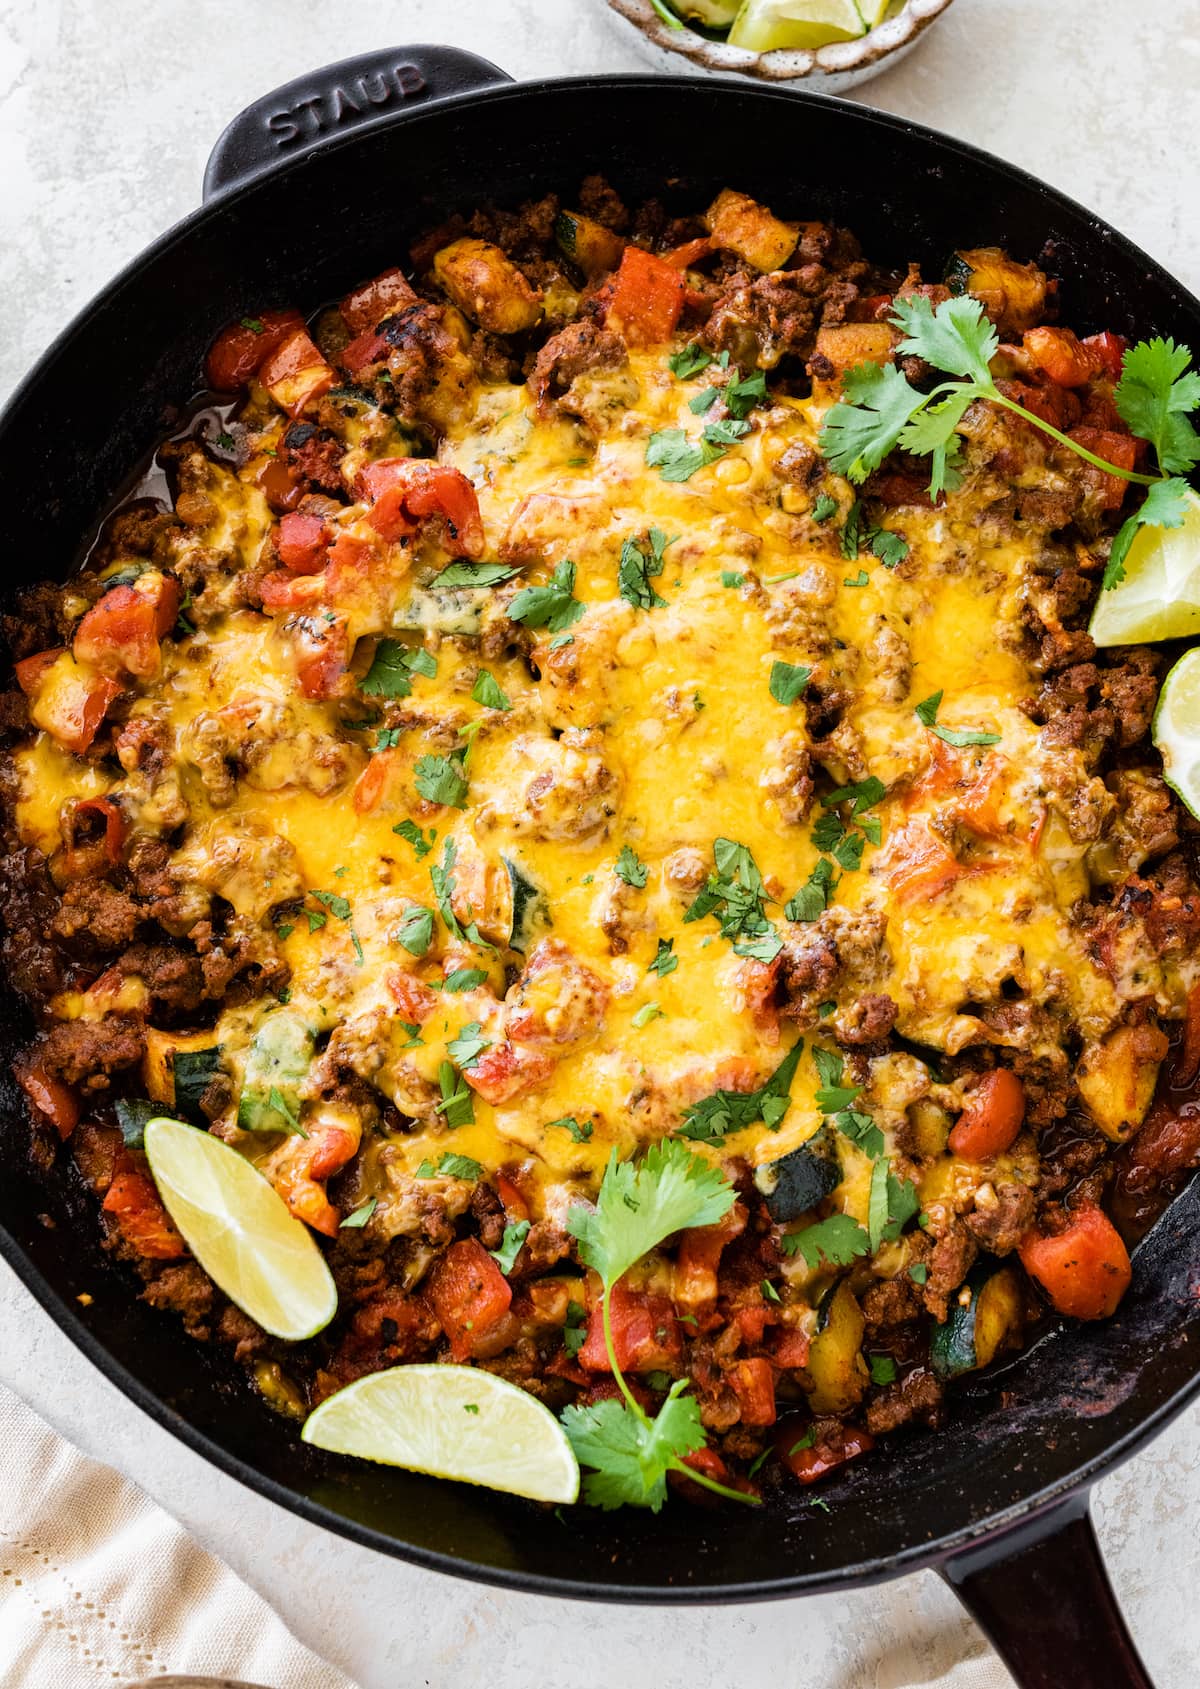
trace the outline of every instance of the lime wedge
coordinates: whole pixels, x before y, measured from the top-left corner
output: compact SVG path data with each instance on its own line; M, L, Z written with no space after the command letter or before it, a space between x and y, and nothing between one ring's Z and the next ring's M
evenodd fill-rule
M1200 497L1189 490L1185 519L1180 527L1166 529L1149 525L1139 528L1125 561L1125 577L1115 588L1100 593L1088 630L1097 645L1103 647L1192 636L1200 632Z
M780 49L814 49L837 42L860 38L881 21L890 0L744 0L728 36L730 45L758 52Z
M579 1491L579 1466L561 1425L540 1402L513 1384L483 1370L467 1366L426 1364L402 1366L364 1376L324 1401L308 1418L301 1433L304 1441L324 1449L553 1503L574 1503Z
M222 1291L269 1334L292 1342L309 1338L329 1324L337 1308L337 1291L330 1271L308 1228L292 1216L272 1186L244 1157L207 1132L168 1118L155 1118L145 1126L144 1143L150 1169L167 1210L195 1257Z
M1163 757L1165 779L1180 797L1193 816L1200 817L1200 648L1194 648L1185 654L1170 671L1162 687L1153 722L1152 739Z

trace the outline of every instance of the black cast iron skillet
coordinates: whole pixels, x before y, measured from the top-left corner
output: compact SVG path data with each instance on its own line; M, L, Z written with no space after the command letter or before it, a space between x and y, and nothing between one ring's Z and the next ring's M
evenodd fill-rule
M601 169L631 201L655 195L694 210L727 183L765 200L782 215L836 220L854 229L878 261L918 259L935 275L952 247L1000 243L1061 275L1065 318L1082 331L1167 332L1200 347L1200 304L1131 244L1069 200L1002 162L908 122L826 98L723 82L624 76L515 86L492 65L459 50L417 47L353 59L282 88L241 115L218 142L205 179L206 206L162 238L98 297L43 357L0 418L0 483L9 536L7 588L69 566L84 535L193 390L207 342L230 318L288 302L310 308L404 257L411 237L453 210L576 188L583 174ZM38 1300L92 1361L151 1416L225 1471L318 1525L427 1567L544 1594L639 1602L704 1602L798 1595L934 1567L957 1589L1027 1689L1145 1689L1149 1681L1116 1608L1086 1514L1089 1486L1170 1421L1200 1390L1200 1184L1182 1193L1137 1252L1134 1285L1110 1323L1055 1330L1001 1373L964 1384L945 1432L892 1438L823 1488L828 1514L791 1493L753 1513L670 1504L661 1515L552 1514L498 1494L324 1456L305 1447L220 1361L134 1298L129 1281L100 1252L89 1201L32 1175L12 1082L1 1096L0 1249ZM28 1033L24 1013L10 997L0 1036L0 1066Z

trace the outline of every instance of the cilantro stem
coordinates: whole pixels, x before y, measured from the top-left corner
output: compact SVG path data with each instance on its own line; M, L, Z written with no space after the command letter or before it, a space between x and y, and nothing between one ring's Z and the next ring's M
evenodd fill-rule
M611 1287L605 1286L602 1303L602 1324L607 1356L615 1379L629 1408L645 1426L649 1426L650 1422L647 1416L628 1386L617 1360L611 1327L610 1308Z
M1147 486L1153 485L1161 478L1122 468L1101 458L1020 404L1007 398L996 390L989 390L979 387L979 395L1019 416L1053 438L1098 469L1131 482Z
M702 1487L725 1498L751 1505L761 1505L761 1498L749 1495L726 1486L708 1477L682 1461L672 1460L671 1465L673 1469Z

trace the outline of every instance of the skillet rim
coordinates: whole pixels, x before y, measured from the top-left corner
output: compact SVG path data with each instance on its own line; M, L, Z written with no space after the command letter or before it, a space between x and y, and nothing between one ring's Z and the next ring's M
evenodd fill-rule
M195 1453L275 1504L348 1540L430 1570L484 1584L544 1596L652 1606L707 1605L775 1599L875 1583L927 1567L936 1568L960 1553L1042 1519L1134 1454L1200 1395L1200 1370L1102 1450L1058 1478L978 1522L900 1550L839 1567L742 1582L646 1586L552 1577L541 1572L493 1566L400 1540L298 1493L223 1447L172 1407L117 1359L43 1273L25 1248L0 1220L0 1255L64 1334L123 1394ZM868 129L910 137L932 150L932 162L981 165L1087 226L1090 235L1127 264L1151 272L1182 312L1200 320L1200 300L1141 247L1073 197L993 153L907 117L808 90L787 90L640 72L501 83L378 116L339 135L325 137L259 168L175 222L117 272L70 320L18 382L0 411L0 451L7 431L17 427L23 405L71 348L75 337L98 311L140 282L146 266L187 242L195 229L217 222L225 209L271 189L279 178L304 168L315 151L331 155L369 144L373 132L443 120L447 112L464 106L534 100L546 93L584 90L661 92L664 87L707 101L724 90L755 101L785 101L839 113Z

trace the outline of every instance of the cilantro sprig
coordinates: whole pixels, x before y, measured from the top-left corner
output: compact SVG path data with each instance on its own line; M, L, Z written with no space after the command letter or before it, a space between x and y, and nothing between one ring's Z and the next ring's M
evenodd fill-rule
M931 459L930 494L935 498L961 484L959 429L969 405L980 398L1014 413L1099 470L1152 490L1144 503L1118 530L1102 586L1109 591L1124 578L1124 563L1137 530L1147 524L1171 529L1183 524L1188 486L1184 477L1200 460L1200 438L1188 417L1200 404L1200 373L1190 369L1192 351L1160 336L1128 349L1113 401L1134 435L1155 447L1160 474L1150 475L1112 464L999 390L988 366L999 345L997 332L977 299L964 295L934 306L923 296L895 300L891 320L903 335L897 351L921 357L935 369L957 379L940 382L926 393L914 388L897 366L858 365L845 376L844 400L830 410L821 433L821 447L833 469L860 484L896 447Z
M731 839L719 838L714 841L715 871L709 875L704 888L684 913L683 922L690 923L712 914L718 914L721 936L731 941L736 955L766 962L774 960L783 946L775 927L765 915L763 904L767 896L762 875L749 848Z
M768 1130L777 1131L790 1105L790 1087L803 1052L802 1039L790 1050L764 1085L755 1091L742 1092L720 1089L692 1105L678 1129L676 1136L710 1144L721 1144L728 1133L739 1131L761 1120Z
M650 581L663 573L665 549L675 542L661 529L653 525L645 535L626 539L623 544L619 563L618 582L620 596L635 608L645 610L666 606L667 602L654 588Z
M718 1223L730 1210L736 1194L726 1177L678 1143L668 1142L652 1146L639 1166L618 1160L615 1149L610 1156L594 1210L575 1205L567 1215L567 1228L577 1240L580 1260L599 1275L602 1283L601 1316L606 1354L621 1395L586 1407L570 1406L563 1411L562 1424L579 1461L591 1469L584 1477L583 1494L588 1503L608 1510L629 1504L659 1511L666 1498L666 1473L676 1471L725 1498L755 1505L757 1499L726 1487L685 1465L685 1457L706 1445L697 1400L687 1392L688 1380L676 1380L655 1417L648 1416L629 1388L618 1362L612 1331L611 1299L614 1286L635 1263L677 1231Z
M565 558L555 566L547 584L523 587L513 598L507 609L508 619L533 628L547 627L551 633L560 633L578 622L585 615L585 606L573 596L576 579L576 567L573 561Z

